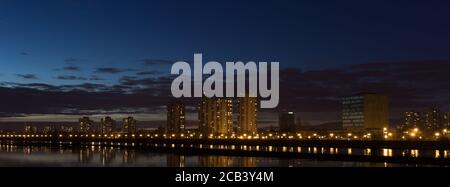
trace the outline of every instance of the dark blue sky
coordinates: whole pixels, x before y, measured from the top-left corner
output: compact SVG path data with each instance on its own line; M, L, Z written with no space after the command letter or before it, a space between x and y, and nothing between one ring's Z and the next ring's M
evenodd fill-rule
M394 109L401 110L408 108L429 106L433 103L450 104L450 100L444 97L450 90L439 90L450 86L448 78L450 49L450 3L446 1L382 1L237 1L211 1L69 0L1 0L0 8L0 84L2 96L16 96L8 99L12 106L20 102L22 107L4 107L0 112L3 116L40 113L63 114L78 110L95 111L131 111L143 107L153 108L143 112L159 110L166 104L166 100L159 98L166 94L170 82L168 78L170 63L177 60L191 60L196 52L203 53L205 60L230 61L279 61L283 69L281 87L281 107L303 112L339 112L339 96L354 92L370 90L387 94L391 98ZM88 96L74 92L57 95L61 100L52 102L53 97L48 92L72 91L89 91ZM146 102L142 103L144 97L140 95L119 95L126 93L145 93ZM20 98L16 92L22 88L30 88ZM97 95L91 92L118 93L114 96ZM30 96L40 95L46 97L37 99ZM107 101L99 98L113 98ZM82 98L86 100L80 101L74 98ZM286 102L286 98L295 100Z
M168 60L191 59L194 52L202 52L207 59L219 60L273 60L280 61L283 67L317 68L338 67L344 64L353 64L384 61L420 59L448 59L450 55L450 25L448 21L450 17L449 4L444 1L424 1L420 2L404 1L363 1L358 3L354 1L233 1L219 1L212 3L208 1L126 1L106 0L102 1L72 0L5 0L0 2L0 59L2 80L20 82L25 80L15 74L34 74L43 82L56 84L71 83L75 82L54 79L62 73L54 70L69 65L63 60L72 58L83 71L76 73L89 78L96 68L107 67L141 69L140 59L163 59ZM99 74L112 82L116 76ZM160 71L169 71L166 67Z

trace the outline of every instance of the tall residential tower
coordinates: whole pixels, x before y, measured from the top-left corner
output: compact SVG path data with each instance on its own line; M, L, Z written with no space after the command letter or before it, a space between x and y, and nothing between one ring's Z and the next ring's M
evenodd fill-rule
M200 120L199 129L200 132L206 134L229 134L233 132L233 128L232 127L233 123L232 114L232 100L229 98L209 98L203 97L198 106L199 122Z
M180 133L184 132L185 128L185 105L181 102L179 101L175 101L168 104L167 109L167 132L172 133Z
M257 98L255 97L243 97L239 98L239 106L238 111L239 109L238 123L239 133L253 134L257 133L257 127L256 123L257 113Z
M115 124L115 122L111 117L107 116L107 117L101 119L100 123L101 127L101 133L105 134L113 132Z

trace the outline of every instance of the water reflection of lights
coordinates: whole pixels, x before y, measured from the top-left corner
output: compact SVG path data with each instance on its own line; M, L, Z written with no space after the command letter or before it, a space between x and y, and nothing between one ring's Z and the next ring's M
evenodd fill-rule
M435 150L435 158L440 158L441 157L440 152L440 150Z
M448 150L435 150L435 158L448 158Z
M366 148L365 150L364 148L364 153L362 153L366 156L370 156L371 154L371 149L370 148Z
M273 152L298 153L306 154L305 153L329 155L334 155L339 154L339 148L342 155L373 156L394 157L394 150L395 152L395 156L404 157L411 157L415 158L419 157L436 158L448 158L448 150L417 150L419 149L406 150L383 148L385 149L362 148L364 149L356 148L345 148L321 147L281 146L280 147L274 146L265 146L251 144L247 145L238 145L238 150L243 151ZM131 148L131 146L135 146L133 142L112 142L106 141L104 142L94 141L88 143L86 148L93 152L101 150L106 146L110 149L119 150L125 147ZM168 144L162 144L166 148L172 148L176 149L186 147L211 149L224 150L236 150L235 145L223 145L219 144L215 145L207 144L202 145L198 144L176 144L170 143ZM56 151L62 154L66 153L64 146L67 145L71 145L71 141L58 141ZM2 145L0 148L0 152L14 151L15 147L8 145ZM24 151L22 152L27 155L35 153L35 149L27 148L20 148L19 151ZM140 145L157 147L161 144L151 143L136 143Z
M382 149L383 155L383 156L388 157L392 157L393 153L392 154L392 149Z

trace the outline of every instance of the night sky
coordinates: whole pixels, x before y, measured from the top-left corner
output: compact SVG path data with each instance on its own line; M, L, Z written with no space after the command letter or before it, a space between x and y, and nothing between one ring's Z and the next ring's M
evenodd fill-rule
M362 91L372 91L389 95L391 102L391 113L394 118L399 116L401 111L437 106L450 111L450 7L449 1L277 1L170 1L69 0L1 0L0 6L0 121L48 120L53 121L73 120L82 115L111 115L116 116L132 114L143 120L163 120L165 116L165 106L170 98L170 68L172 63L178 60L192 61L194 53L203 53L205 60L226 61L279 61L283 69L281 73L280 107L273 111L262 111L260 117L261 121L277 120L274 111L292 110L313 124L339 120L340 97ZM195 119L194 104L189 107L191 121Z

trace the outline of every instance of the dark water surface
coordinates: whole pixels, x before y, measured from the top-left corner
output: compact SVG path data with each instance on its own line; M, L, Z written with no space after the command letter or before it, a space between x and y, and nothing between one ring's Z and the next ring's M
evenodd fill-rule
M0 143L0 167L22 167L33 166L56 167L83 167L87 166L94 167L386 167L415 166L427 166L418 164L404 163L371 162L344 160L336 161L295 158L261 157L210 155L197 155L194 153L186 155L178 153L175 148L173 152L155 152L129 147L101 146L97 145L72 147L62 146L26 146L11 144ZM449 150L416 150L370 149L334 148L300 147L294 148L278 147L280 148L271 148L270 151L292 151L311 154L322 154L331 155L335 154L344 155L353 155L385 157L413 157L436 158L448 158ZM245 149L261 149L268 150L269 148L249 147L245 147ZM229 147L222 147L222 149L229 149Z

